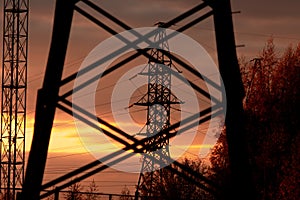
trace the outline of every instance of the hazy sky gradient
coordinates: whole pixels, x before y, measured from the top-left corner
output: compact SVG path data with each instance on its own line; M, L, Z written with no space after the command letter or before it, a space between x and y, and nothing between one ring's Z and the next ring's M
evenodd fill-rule
M232 0L232 11L241 11L241 14L237 14L233 16L236 39L236 43L247 45L243 48L237 48L239 56L245 55L249 60L256 56L268 38L273 37L277 46L279 51L283 51L289 44L295 44L300 41L300 26L298 26L300 15L298 8L300 8L300 1L295 0L283 1L273 1L269 0L263 1L254 0L250 1L244 1ZM44 1L36 0L31 0L29 36L29 52L28 109L28 130L31 130L36 98L36 90L41 87L42 79L46 64L50 42L55 1L53 0ZM151 2L144 0L128 0L126 1L114 0L108 1L93 1L129 25L133 27L151 26L158 21L167 21L201 2L197 0L184 1L176 0L156 0ZM72 72L77 69L85 56L100 42L110 35L78 14L75 14L66 64L65 74ZM216 51L212 20L211 18L196 25L196 26L185 32L204 46L216 61ZM58 123L64 123L72 121L64 116L58 115L57 119ZM185 22L181 22L176 26L172 26L175 30L178 26L182 26ZM103 21L107 22L107 20L100 16ZM67 129L67 125L60 125ZM30 141L30 132L27 138ZM116 26L108 22L112 27ZM117 30L122 31L119 27Z

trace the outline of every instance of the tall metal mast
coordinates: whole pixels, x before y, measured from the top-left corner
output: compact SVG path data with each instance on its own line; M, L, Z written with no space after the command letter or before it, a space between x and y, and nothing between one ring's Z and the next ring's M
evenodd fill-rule
M4 0L3 10L4 8L3 27L3 48L2 81L1 126L0 155L1 161L0 174L1 192L3 196L3 199L15 199L17 193L22 187L24 179L25 145L26 108L27 73L27 61L28 39L28 22L29 0Z
M169 147L169 131L163 131L168 129L170 125L170 114L171 104L179 104L180 102L171 92L171 72L172 60L164 53L169 51L169 46L166 37L166 31L162 28L155 36L155 43L157 41L161 50L155 49L151 49L151 56L153 57L148 60L148 72L140 73L140 74L148 76L148 90L146 95L134 105L143 106L147 106L147 112L146 133L141 135L148 137L154 136L161 131L162 133L149 142L148 147L143 158L142 167L137 188L136 195L137 197L141 191L143 196L152 197L158 192L154 190L154 184L160 181L161 173L161 168L169 164L168 159L170 158ZM164 24L160 23L157 25L160 26ZM156 170L159 170L159 173L155 173Z

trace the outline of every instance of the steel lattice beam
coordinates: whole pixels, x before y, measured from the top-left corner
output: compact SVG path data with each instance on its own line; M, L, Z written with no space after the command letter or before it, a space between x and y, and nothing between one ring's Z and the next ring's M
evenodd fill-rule
M83 11L79 8L72 3L74 3L76 2L69 2L69 6L72 7L73 7L74 5L75 10L82 14L88 18L92 21L96 23L103 28L108 31L114 34L117 32L110 31L112 30L108 28L98 21L93 18L87 13ZM185 18L181 17L183 16L187 16L193 14L198 8L198 10L204 7L202 3L200 6L197 6L193 9L174 19L177 19L171 21L179 21ZM199 18L186 25L183 30L185 30L197 22L199 22L204 19L211 15L211 13L210 13L205 16ZM62 83L66 81L63 80L67 80L70 81L75 77L74 75L70 77L65 78L67 79L62 80ZM73 91L71 91L62 96L64 98L70 95ZM137 53L141 54L145 55L145 51L141 50L141 51ZM91 83L91 80L90 80L86 83L89 84ZM132 57L127 61L134 59L134 57ZM97 76L92 80L96 80L98 78ZM105 75L108 75L109 73L110 72L106 72ZM150 56L146 54L146 58ZM121 63L118 67L122 66L122 64ZM67 26L65 25L65 27L69 27ZM197 76L202 76L200 75L199 75ZM87 2L86 0L85 2ZM62 4L61 2L60 4ZM73 4L73 6L71 5ZM58 23L60 23L59 21ZM81 72L80 74L82 74ZM104 75L103 73L102 75ZM82 88L84 88L83 86ZM33 152L32 154L34 154ZM57 5L58 7L58 4ZM44 82L45 84L45 81Z
M28 38L28 22L29 0L4 0L3 9L3 48L2 81L1 121L0 158L0 182L3 199L15 199L18 190L22 188L24 177L25 147L25 135L26 113L26 101L27 79L27 60Z
M51 47L49 54L46 72L42 89L39 90L38 94L36 110L36 118L34 130L34 136L26 172L26 176L21 199L25 200L35 200L46 197L55 192L54 190L40 195L41 190L58 184L62 184L57 188L62 189L71 184L84 179L109 167L104 165L97 160L52 181L42 186L43 175L46 161L50 136L56 108L60 109L89 125L94 128L99 127L99 124L106 124L104 120L98 118L96 122L87 120L91 114L81 108L75 106L75 113L72 112L72 103L65 99L70 96L75 92L96 81L101 77L106 76L122 67L125 64L133 60L142 55L149 59L159 61L150 54L147 49L139 50L134 54L124 59L101 74L96 75L92 78L73 90L73 89L59 96L59 88L76 79L77 72L65 78L62 75L73 15L74 11L76 11L111 34L116 34L117 32L90 14L84 9L77 5L78 0L57 0L56 5L54 24ZM163 27L167 28L174 24L179 22L196 13L202 9L210 6L212 10L180 27L178 31L184 31L214 14L216 31L218 30L217 38L218 54L222 69L229 83L240 87L239 76L236 72L237 68L236 56L234 38L231 16L230 0L219 1L215 0L207 0L175 18L165 23ZM110 127L111 131L104 131L105 134L124 145L123 151L133 150L136 153L145 152L151 139L156 139L151 137L136 141L128 134L123 132L116 127ZM126 30L132 28L114 17L106 11L88 0L82 0L82 2ZM202 119L185 119L186 126L182 128L187 130L209 119L217 113L210 113L210 108L203 111L207 116ZM169 57L181 66L199 78L204 78L190 66L182 61L178 58L170 54ZM127 154L114 160L115 156L120 156L122 150L110 154L106 158L111 164L115 164L131 156L130 152ZM197 85L191 84L194 89L202 95L213 100L220 107L220 102L212 97ZM195 179L202 176L183 167L182 170L191 175L194 174ZM204 185L196 180L200 187L205 187L205 184L214 185L203 177ZM93 69L94 65L92 65L79 73L81 75ZM228 73L233 69L235 78L231 80L228 77ZM68 179L80 174L82 174L71 181L64 183ZM223 31L224 26L227 30L222 38L219 36ZM213 87L218 88L219 86L207 80ZM240 88L233 87L232 91L239 92ZM173 128L179 127L180 123L169 126ZM240 117L239 113L232 112L235 117ZM126 140L121 139L118 135L125 136ZM230 52L223 48L230 46ZM149 42L147 38L143 38L143 42ZM130 41L121 40L125 42L130 45ZM226 19L226 25L221 24ZM176 172L184 176L183 172ZM98 64L104 61L99 60ZM222 12L222 7L226 8ZM231 94L233 99L235 94ZM224 19L221 18L226 15ZM168 137L175 137L171 135Z

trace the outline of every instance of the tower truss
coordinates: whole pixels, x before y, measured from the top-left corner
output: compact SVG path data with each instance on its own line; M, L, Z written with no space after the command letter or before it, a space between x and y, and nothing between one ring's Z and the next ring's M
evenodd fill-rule
M147 149L143 158L142 167L138 182L136 194L137 196L141 191L143 196L150 197L158 193L154 189L153 185L160 181L160 173L153 173L157 170L161 173L161 169L169 164L170 155L169 150L169 141L170 135L169 131L170 125L170 114L171 104L178 104L182 103L171 93L171 72L172 62L171 58L166 55L165 52L169 52L169 46L166 37L166 32L164 28L154 36L155 42L157 41L161 50L155 49L151 49L150 58L147 65L148 69L148 72L140 74L148 76L148 90L146 95L134 105L143 106L147 107L146 133L142 134L149 138L152 137L154 138L148 141L149 148ZM158 135L156 137L152 136Z
M27 74L27 61L28 39L28 22L29 0L4 0L3 33L2 88L1 119L1 143L0 147L1 159L0 176L2 199L15 199L17 193L22 187L24 179L25 147L26 106Z
M36 200L46 198L53 194L57 194L55 198L59 199L58 195L60 191L75 183L83 180L106 169L107 165L97 159L77 169L43 184L43 180L52 128L56 110L59 109L92 127L98 127L102 125L109 127L112 131L103 131L106 135L124 146L123 151L116 151L106 156L107 161L116 164L135 154L124 155L123 153L128 151L138 153L145 152L152 137L139 140L99 117L95 120L89 120L90 113L80 107L75 106L69 99L73 93L84 88L94 80L98 80L97 75L85 82L77 88L63 92L61 88L66 88L68 84L74 82L76 78L82 71L77 71L68 76L63 76L64 65L71 31L73 16L75 12L83 16L91 22L113 35L119 34L117 29L108 25L98 16L103 15L109 22L125 30L129 30L133 28L89 0L57 0L56 4L51 45L42 88L38 91L33 139L26 169L26 175L20 200ZM230 0L203 0L199 4L165 23L162 27L167 28L186 19L186 24L179 27L176 31L183 32L213 15L213 17L220 72L225 86L227 99L226 126L233 185L231 193L234 200L240 198L236 192L237 190L244 194L243 199L253 199L250 194L251 182L248 176L248 163L245 146L242 117L243 113L242 101L243 95L243 88L236 53ZM190 169L176 161L173 162L177 168L168 167L168 169L181 176L208 192L215 193L218 189L217 185L202 175ZM109 75L140 56L144 56L150 60L151 56L147 49L141 49L112 66L102 74L102 78ZM183 119L181 124L186 128L192 128L211 119L211 117L217 116L219 112L213 112L213 105L199 112L200 118L194 119L198 121L189 126L190 119ZM195 71L190 65L174 55L170 54L171 59L185 69L202 80L201 74ZM197 85L189 81L192 88L205 97L210 98L211 96ZM169 129L179 128L180 122L171 125ZM223 103L216 100L216 105L222 107ZM130 41L125 41L128 45L132 45ZM87 71L93 70L92 65ZM193 14L198 15L191 19ZM95 12L100 15L95 16ZM170 138L175 136L171 134Z

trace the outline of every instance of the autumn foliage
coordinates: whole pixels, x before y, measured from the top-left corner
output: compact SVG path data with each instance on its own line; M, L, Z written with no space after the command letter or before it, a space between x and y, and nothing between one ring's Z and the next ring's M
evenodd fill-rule
M299 169L300 165L300 146L300 123L299 119L300 85L300 44L295 47L289 46L282 55L277 52L273 40L270 39L257 58L248 63L242 58L240 64L245 91L244 107L246 116L246 130L247 134L254 182L256 187L257 199L283 199L296 200L300 195L300 187L299 183L300 173Z
M258 195L258 199L283 199L296 200L300 195L299 183L300 151L299 143L300 137L299 107L300 97L300 44L296 47L289 46L281 56L276 50L273 40L270 39L260 54L259 58L250 63L241 63L241 67L246 93L244 104L247 120L247 133L249 140L249 147L251 155L251 161L253 169L254 180Z

